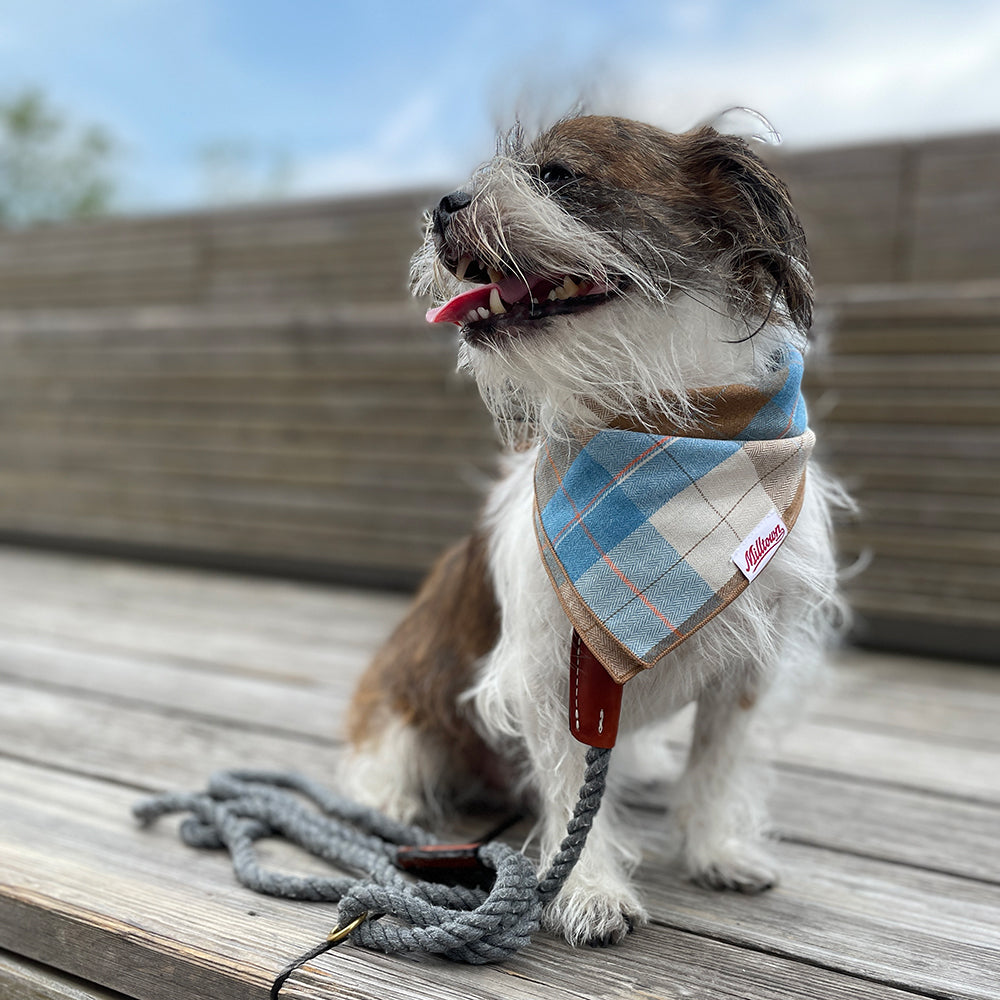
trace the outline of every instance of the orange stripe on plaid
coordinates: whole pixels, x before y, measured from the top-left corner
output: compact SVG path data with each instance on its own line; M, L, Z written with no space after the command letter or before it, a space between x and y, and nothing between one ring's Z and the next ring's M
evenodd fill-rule
M603 551L594 538L585 524L581 524L581 526L596 549L600 554L603 560L619 578L632 592L635 596L639 598L668 629L675 634L681 633L645 595L638 587L613 561L608 554Z
M587 527L580 519L581 515L572 498L566 490L551 455L546 441L545 448L546 456L557 476L560 486L570 505L577 514L576 519L586 534L591 543L604 561L619 578L649 609L673 634L680 634L680 632L645 595L639 588L614 562L598 543ZM554 543L550 540L549 545L554 550ZM567 577L568 582L573 586L573 582ZM541 510L538 517L541 521Z

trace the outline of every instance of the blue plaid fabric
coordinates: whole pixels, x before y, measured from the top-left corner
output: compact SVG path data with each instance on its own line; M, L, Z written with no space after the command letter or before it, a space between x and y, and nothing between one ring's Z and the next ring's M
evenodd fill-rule
M603 429L582 438L544 440L535 468L535 529L546 570L575 629L613 677L621 683L654 664L737 597L749 582L732 561L733 551L773 509L790 529L801 505L806 464L814 442L801 392L802 354L790 346L776 361L765 387L727 386L698 392L696 402L703 416L691 433L656 434L630 430Z

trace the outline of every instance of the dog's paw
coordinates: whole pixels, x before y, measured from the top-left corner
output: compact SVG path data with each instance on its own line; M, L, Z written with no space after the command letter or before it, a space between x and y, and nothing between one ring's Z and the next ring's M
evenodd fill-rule
M753 845L729 842L723 850L707 855L699 851L699 857L685 859L689 876L697 885L716 890L729 890L749 894L756 894L774 887L779 881L778 871L771 859Z
M590 886L571 888L567 886L545 910L542 923L549 930L562 935L571 946L605 947L620 942L636 927L648 923L648 915L634 893L626 887L618 886L609 891Z

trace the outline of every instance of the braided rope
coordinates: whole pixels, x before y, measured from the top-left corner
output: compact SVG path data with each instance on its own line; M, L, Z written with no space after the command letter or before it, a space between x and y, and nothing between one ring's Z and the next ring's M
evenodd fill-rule
M589 748L584 782L561 848L540 880L527 857L502 842L492 841L478 848L481 861L496 874L490 891L410 879L393 864L398 845L426 846L440 842L430 833L417 826L394 822L383 814L338 795L301 776L252 770L238 770L214 774L205 793L164 794L136 803L132 812L145 826L170 813L188 812L179 829L182 840L191 847L228 849L238 881L257 892L291 899L338 902L341 928L368 914L349 935L355 945L388 953L422 951L473 964L502 961L526 946L539 926L542 909L555 898L578 861L603 796L611 749ZM268 869L259 864L254 844L258 839L280 836L317 857L366 876L296 876ZM372 919L388 915L393 921Z

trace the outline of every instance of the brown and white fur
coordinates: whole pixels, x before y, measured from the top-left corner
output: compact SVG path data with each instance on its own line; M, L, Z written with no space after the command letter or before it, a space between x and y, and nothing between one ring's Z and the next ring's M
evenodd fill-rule
M538 436L619 420L640 427L691 416L688 392L701 387L758 381L773 347L790 339L803 348L813 303L804 236L785 187L743 141L706 127L678 135L616 117L566 118L532 142L513 131L465 189L445 197L429 222L425 244L414 259L414 288L443 300L477 284L518 276L541 291L542 303L506 304L460 326L459 364L473 374L511 449L474 535L442 557L404 620L359 683L350 718L351 759L344 773L351 794L411 820L472 789L507 787L529 795L539 814L542 863L558 848L581 783L585 749L569 735L566 702L571 628L541 564L532 524L533 470ZM763 784L752 748L772 706L818 664L838 609L829 510L843 499L836 485L811 466L804 505L794 530L766 570L733 604L661 662L625 685L621 731L608 793L578 866L545 917L572 944L616 941L647 916L630 877L641 848L623 814L622 788L667 770L666 749L650 730L693 699L698 706L688 762L670 798L671 843L688 875L705 885L754 892L770 887L778 876L761 843L765 827Z

